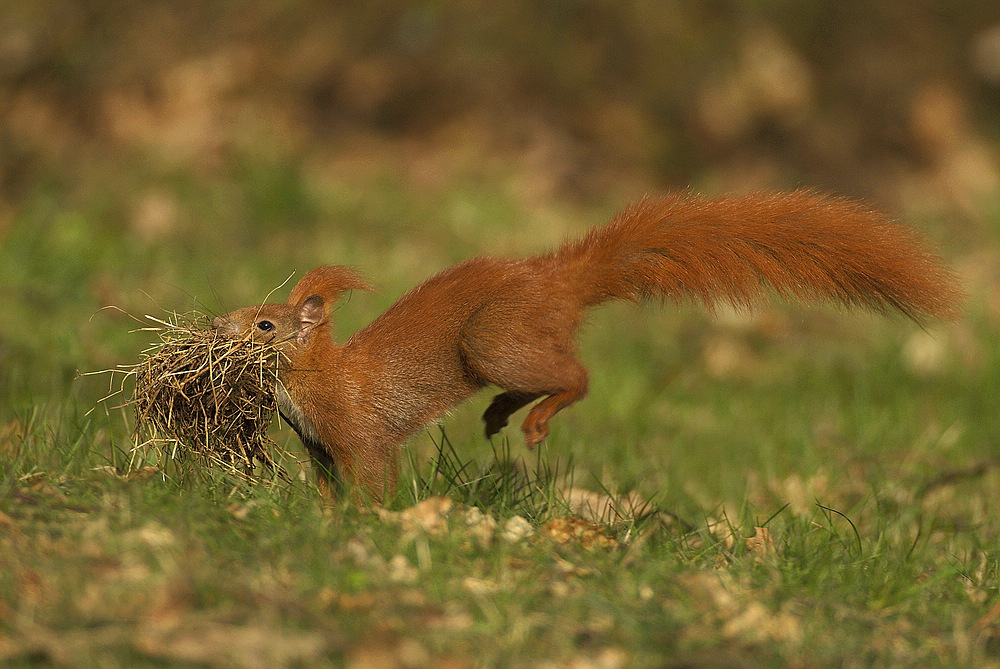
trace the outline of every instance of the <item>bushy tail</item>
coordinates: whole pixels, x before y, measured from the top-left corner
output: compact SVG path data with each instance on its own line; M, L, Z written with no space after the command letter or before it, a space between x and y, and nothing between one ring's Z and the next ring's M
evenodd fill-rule
M855 202L806 191L779 194L756 194L710 199L682 194L641 200L581 240L565 244L555 255L573 269L587 307L612 299L638 300L649 296L672 300L697 299L709 307L725 301L739 308L751 308L771 293L810 300L827 300L883 312L895 309L917 321L922 316L949 318L957 316L962 293L953 274L922 243L917 233Z

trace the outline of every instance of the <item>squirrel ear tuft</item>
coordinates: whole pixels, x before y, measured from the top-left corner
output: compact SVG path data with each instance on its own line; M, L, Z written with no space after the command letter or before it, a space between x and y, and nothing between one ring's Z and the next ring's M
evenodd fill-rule
M318 296L328 305L332 305L344 293L351 290L363 290L370 291L374 289L352 269L344 266L322 266L314 269L304 275L291 291L286 304L300 307L313 296Z

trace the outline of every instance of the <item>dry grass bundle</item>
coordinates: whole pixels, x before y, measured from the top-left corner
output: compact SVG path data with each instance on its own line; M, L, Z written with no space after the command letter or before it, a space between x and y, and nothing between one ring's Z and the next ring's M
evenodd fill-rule
M164 458L177 462L214 463L248 478L258 463L284 476L273 455L277 447L267 436L268 427L277 408L275 393L280 352L276 347L249 341L223 338L206 326L206 318L196 314L169 322L146 316L158 325L142 329L156 332L160 340L143 352L139 362L127 372L134 380L134 390L128 402L135 410L136 422L134 437L136 452L144 456L152 449Z

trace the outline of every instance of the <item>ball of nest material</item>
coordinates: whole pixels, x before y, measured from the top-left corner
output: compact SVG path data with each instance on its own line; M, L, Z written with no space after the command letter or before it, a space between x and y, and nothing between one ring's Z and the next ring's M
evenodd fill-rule
M134 390L129 403L135 409L136 423L134 436L136 449L144 453L153 447L161 456L179 463L218 464L247 476L260 464L281 474L273 454L276 446L268 437L268 429L277 407L277 373L281 352L274 346L248 340L236 340L220 336L203 324L208 320L202 317L192 317L178 324L154 319L160 326L145 329L157 332L160 339L144 352L130 373L134 378Z

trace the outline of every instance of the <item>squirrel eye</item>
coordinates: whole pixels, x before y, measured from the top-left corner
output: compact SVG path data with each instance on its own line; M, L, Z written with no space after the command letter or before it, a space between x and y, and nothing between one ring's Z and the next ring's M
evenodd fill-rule
M263 320L258 322L257 326L260 331L267 332L272 331L275 327L271 321Z

